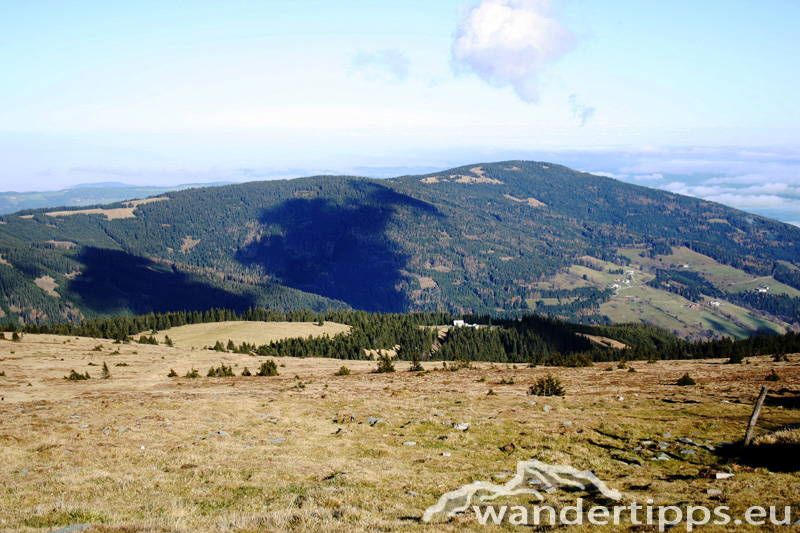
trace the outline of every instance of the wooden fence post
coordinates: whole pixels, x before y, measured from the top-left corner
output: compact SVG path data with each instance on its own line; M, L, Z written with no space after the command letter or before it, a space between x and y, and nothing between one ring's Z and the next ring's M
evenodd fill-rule
M755 405L748 424L743 444L745 446L749 446L755 426L768 391L768 386L764 385L762 388Z

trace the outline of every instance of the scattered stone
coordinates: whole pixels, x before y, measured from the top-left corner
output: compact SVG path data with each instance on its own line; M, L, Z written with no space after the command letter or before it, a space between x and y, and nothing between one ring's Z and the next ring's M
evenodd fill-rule
M668 448L669 447L669 443L668 442L660 441L658 444L659 449L663 450Z
M653 444L653 441L647 440L641 441L641 443L644 446L649 446Z
M706 491L708 496L719 496L723 494L723 491L719 489L709 489Z
M470 425L469 423L458 423L453 426L455 430L462 431L466 431L469 429Z
M698 453L694 450L688 449L686 449L679 452L683 455L695 455Z
M729 479L735 476L734 475L733 473L717 472L715 474L715 479L720 480Z
M543 407L543 411L545 412L549 412L553 410L552 406L548 405L544 405Z
M633 449L634 452L638 452L643 450L643 448L642 446L638 446Z
M527 400L527 404L531 406L533 406L537 405L537 402L532 400L528 401Z
M102 432L105 436L109 436L111 432L112 431L108 428L104 428L102 431Z
M443 452L441 455L444 457L450 457L451 455L451 453L449 452Z
M407 446L415 446L418 444L414 441L407 441L402 443L404 444L402 445Z
M562 426L570 426L572 425L572 421L566 420L567 421L562 421Z
M70 418L74 419L78 419L81 418L81 415L71 415Z
M655 458L654 459L654 460L661 461L667 461L671 459L671 457L664 453L661 453L660 455Z
M218 430L216 433L217 436L221 436L224 437L229 436L231 435L227 432L222 430Z
M371 427L373 426L386 424L388 423L384 420L371 416L367 417L366 421Z
M673 435L669 432L664 432L662 436L665 438L671 438L672 436Z
M51 533L75 533L80 532L87 529L93 525L85 522L84 524L76 524L68 526L52 531Z
M18 474L18 475L23 476L28 474L29 473L29 469L26 468L26 469L21 470Z
M278 445L283 444L286 440L286 438L275 438L277 439L273 439L269 440L269 443L274 445Z
M83 424L78 427L82 428L86 428L90 426L87 424Z
M620 396L616 399L619 401L623 401L626 399L622 396Z
M686 437L681 437L683 438L679 438L678 441L685 444L693 445L697 444L691 439Z
M406 492L409 496L416 497L420 496L420 494L414 491L410 490Z
M123 433L130 430L126 427L122 427L118 428L118 430L119 433Z

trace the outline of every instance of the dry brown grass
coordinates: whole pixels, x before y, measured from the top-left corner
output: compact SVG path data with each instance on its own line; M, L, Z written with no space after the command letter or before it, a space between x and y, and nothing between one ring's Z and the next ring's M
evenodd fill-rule
M182 241L180 248L180 253L185 253L190 251L201 242L201 239L194 239L190 236L185 236Z
M587 334L579 333L577 334L603 346L610 347L616 349L624 349L628 347L627 345L623 343L616 340L605 337Z
M525 203L532 207L545 207L546 204L532 197L525 199L520 199L508 194L503 194L504 197L513 201L521 203Z
M228 340L233 340L238 347L243 341L258 346L283 339L290 338L296 338L319 337L327 335L332 337L341 333L347 333L351 330L350 326L332 322L325 322L321 327L314 322L269 322L231 321L218 323L196 324L176 327L162 332L155 337L162 343L168 335L176 347L195 348L213 347L217 340L226 345Z
M152 198L140 200L134 200L126 203L126 207L116 208L110 209L98 208L78 210L54 211L45 213L47 215L53 217L74 215L77 214L101 214L105 216L110 220L118 219L131 218L135 217L134 210L139 205L160 201L165 201L170 199L166 197ZM21 218L32 218L32 215L28 215Z
M35 279L33 283L46 292L51 296L60 297L60 296L55 290L58 286L54 279L51 276L47 275Z
M26 335L20 343L0 340L0 383L5 399L0 405L0 510L0 532L49 531L71 523L92 522L105 532L155 531L509 531L514 527L479 526L472 512L432 526L419 523L422 513L444 493L476 480L502 481L518 460L532 458L589 469L630 500L656 499L660 503L725 504L735 512L755 503L796 506L800 501L800 485L796 473L774 473L728 463L699 448L696 456L681 456L678 436L714 444L740 438L764 375L775 366L784 378L779 386L800 390L800 368L795 354L786 364L759 357L750 365L724 365L721 361L633 362L636 373L589 368L514 368L510 365L477 364L473 370L410 373L401 361L393 374L373 374L376 362L321 359L278 359L279 377L167 379L170 367L181 375L194 366L204 375L209 366L231 365L238 375L246 365L253 372L265 358L234 354L43 335ZM767 402L758 428L761 436L796 420L796 410ZM525 394L529 385L550 372L568 389L565 398L533 398ZM669 441L671 461L651 461L656 451L632 451L642 440ZM718 481L702 475L709 468L736 472L733 479ZM93 375L90 381L70 382L62 378L72 369ZM699 383L694 387L674 387L675 380L688 371ZM109 364L112 379L98 380L103 360ZM558 505L575 501L561 491L552 497ZM371 414L388 423L373 427L363 422ZM471 422L469 431L454 431L452 422ZM333 376L343 363L353 371L350 376ZM707 496L707 488L722 488L723 496ZM509 454L498 449L511 442L517 448ZM422 362L429 371L442 363ZM710 525L702 531L727 531ZM514 385L498 385L513 378Z

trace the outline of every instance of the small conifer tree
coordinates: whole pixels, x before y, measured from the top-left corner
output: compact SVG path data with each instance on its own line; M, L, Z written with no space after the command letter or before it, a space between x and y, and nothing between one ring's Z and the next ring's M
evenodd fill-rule
M261 363L259 370L256 375L264 377L275 376L279 375L276 364L274 360L269 360Z
M384 354L379 357L379 362L375 373L384 373L395 372L395 368L392 361L391 357L385 354Z

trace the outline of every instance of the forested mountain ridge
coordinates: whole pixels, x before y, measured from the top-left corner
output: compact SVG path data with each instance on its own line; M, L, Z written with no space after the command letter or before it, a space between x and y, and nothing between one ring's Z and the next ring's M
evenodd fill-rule
M533 310L582 322L610 323L603 306L619 304L624 295L611 277L635 270L634 284L643 286L660 275L661 285L646 285L647 290L682 299L663 274L674 251L686 250L753 279L764 278L785 288L780 306L770 293L763 302L743 293L736 303L745 315L720 317L746 330L761 329L759 320L784 328L795 319L800 285L800 229L718 204L580 172L549 163L512 161L462 167L432 174L380 180L352 177L326 176L201 188L166 193L161 200L138 204L114 204L90 213L39 210L0 218L0 309L12 318L32 322L124 312L133 313L214 307L241 309L261 304L282 309L346 307L383 311L419 310L511 314ZM725 279L701 274L711 284L727 295Z
M102 184L88 184L80 185L66 189L53 191L0 192L0 214L8 214L26 210L46 208L54 208L60 206L92 206L131 199L148 197L170 191L196 187L196 184L188 184L171 187L147 186L133 186L120 183L104 183ZM224 185L224 181L213 185Z

